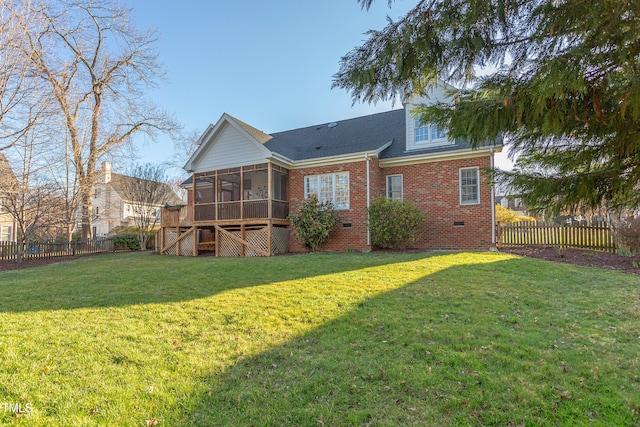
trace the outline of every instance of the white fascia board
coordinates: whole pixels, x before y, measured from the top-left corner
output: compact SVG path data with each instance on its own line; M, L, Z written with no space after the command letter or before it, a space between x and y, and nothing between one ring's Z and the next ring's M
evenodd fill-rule
M493 152L497 152L501 151L502 145L498 146L490 146L474 149L470 149L439 152L435 153L421 154L409 156L386 159L382 159L378 162L381 168L406 165L422 163L426 163L460 159L480 157L489 155Z
M393 140L390 140L379 148L377 149L375 153L376 157L379 157L380 153L381 153L389 147L390 147L393 142Z
M267 159L280 166L290 169L292 168L292 166L295 162L287 157L275 152L272 152L271 156Z
M223 115L218 121L216 125L210 124L204 132L200 137L197 142L197 148L194 152L190 157L183 167L184 170L190 173L194 170L193 162L199 157L201 152L203 151L207 141L211 140L211 137L219 127L222 120Z
M300 169L312 167L337 165L338 164L358 162L373 158L377 158L380 152L387 148L391 142L390 142L375 150L365 151L356 153L352 153L344 155L332 156L311 159L295 161L289 166L289 169Z
M266 158L270 157L274 154L236 123L227 113L223 113L223 114L215 125L210 125L199 139L198 142L198 147L186 163L184 167L185 171L190 173L195 170L194 164L199 158L209 147L215 141L215 137L225 123L226 124L230 125L250 141L257 146Z

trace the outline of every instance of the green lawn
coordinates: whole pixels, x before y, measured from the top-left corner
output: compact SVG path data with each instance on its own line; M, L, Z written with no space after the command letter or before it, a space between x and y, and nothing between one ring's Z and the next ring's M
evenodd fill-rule
M74 262L0 273L0 425L218 426L467 425L640 425L640 277L491 253L373 254L321 254L258 258L183 258L142 254L119 254L81 258ZM16 404L25 412L15 415Z

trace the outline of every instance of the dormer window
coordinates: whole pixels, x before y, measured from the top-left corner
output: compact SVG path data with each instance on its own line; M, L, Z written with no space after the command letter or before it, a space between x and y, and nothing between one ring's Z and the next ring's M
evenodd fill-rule
M429 123L421 123L419 118L415 118L415 144L426 144L440 142L444 141L446 138L446 134L444 129L439 129L437 125Z

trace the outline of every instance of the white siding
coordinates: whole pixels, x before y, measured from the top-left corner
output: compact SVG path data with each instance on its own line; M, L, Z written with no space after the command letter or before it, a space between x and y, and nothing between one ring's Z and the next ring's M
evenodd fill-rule
M228 124L224 124L223 127L217 135L209 148L196 162L194 172L202 172L228 168L262 163L266 162L264 152L252 141L235 128Z
M427 144L415 144L415 118L412 112L414 105L424 104L429 105L441 102L451 103L452 102L451 98L446 96L446 89L443 84L429 88L428 96L412 99L405 105L406 123L406 151L427 148L431 147ZM444 144L437 144L438 146L443 145L453 144L454 141L449 140Z
M99 190L97 196L93 200L93 207L94 211L93 222L93 226L96 227L96 235L101 236L110 233L113 228L123 225L127 225L123 221L123 217L124 201L112 187L110 183L106 184L97 184L94 189ZM95 214L96 207L98 211L97 217Z

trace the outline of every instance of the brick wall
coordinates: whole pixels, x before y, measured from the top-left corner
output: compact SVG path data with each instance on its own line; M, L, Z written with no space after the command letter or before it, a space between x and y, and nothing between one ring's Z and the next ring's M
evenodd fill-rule
M485 156L468 159L463 159L388 168L383 169L384 175L403 174L404 199L413 201L424 212L428 215L425 226L419 232L415 247L430 249L488 249L491 245L492 224L491 219L491 190L488 177L481 169L490 167L490 156ZM476 205L460 205L459 180L459 168L480 167L480 203Z
M290 171L289 177L290 195L290 211L297 210L304 197L304 176L346 171L349 172L350 186L350 210L338 210L339 222L326 243L322 246L321 251L345 251L349 249L360 251L369 249L367 243L366 208L367 204L366 183L366 161L346 163L329 166L314 167ZM297 241L291 232L290 248L291 252L305 251L304 247ZM372 160L371 170L376 169L378 176L380 173L379 168L376 163L374 168Z
M370 160L370 174L371 198L385 194L386 175L403 174L404 200L411 200L424 212L428 215L425 225L419 232L415 247L427 249L487 249L491 244L491 194L488 179L481 171L480 180L480 204L461 206L459 200L459 168L474 167L486 168L490 166L490 156L484 156L468 159L463 159L385 168L380 168L377 159ZM304 176L336 172L348 171L350 176L350 209L338 211L340 221L330 238L320 249L326 251L345 251L351 248L360 251L371 249L367 244L366 209L367 202L366 183L366 160L330 166L314 167L290 171L290 208L296 210L304 196ZM305 251L303 247L291 234L290 251L295 252Z

